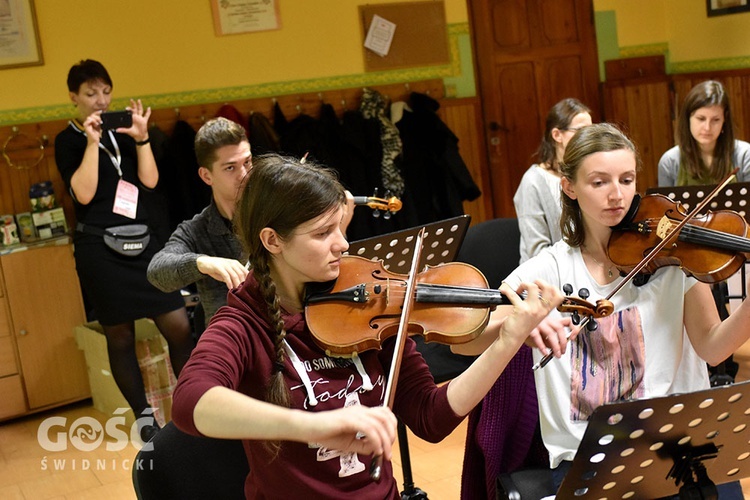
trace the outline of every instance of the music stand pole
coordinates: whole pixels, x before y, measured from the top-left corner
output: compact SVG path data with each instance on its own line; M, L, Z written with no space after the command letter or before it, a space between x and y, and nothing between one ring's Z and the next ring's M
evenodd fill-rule
M424 251L419 263L420 270L425 265L435 265L453 261L462 243L472 217L464 215L391 233L351 242L347 253L373 260L381 260L389 271L404 274L410 272L413 240L420 231L424 229ZM401 493L401 500L424 500L428 498L426 492L414 486L411 465L406 426L399 420L397 430L404 482L404 489Z

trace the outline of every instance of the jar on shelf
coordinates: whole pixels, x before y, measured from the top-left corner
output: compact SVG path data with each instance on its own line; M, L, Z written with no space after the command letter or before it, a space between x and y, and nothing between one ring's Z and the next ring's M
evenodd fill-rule
M46 181L34 184L30 188L29 194L31 205L31 210L34 212L38 212L48 210L56 207L56 201L51 181Z

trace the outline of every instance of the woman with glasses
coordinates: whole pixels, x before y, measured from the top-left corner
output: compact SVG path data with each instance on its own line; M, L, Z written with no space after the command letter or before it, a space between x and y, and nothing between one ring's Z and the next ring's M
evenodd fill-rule
M524 175L513 199L520 229L520 253L522 262L536 255L544 248L550 246L562 238L559 222L561 214L560 195L560 170L559 165L568 142L578 129L592 124L591 110L575 98L567 98L560 101L551 108L547 116L544 135L537 151L538 163L533 164Z

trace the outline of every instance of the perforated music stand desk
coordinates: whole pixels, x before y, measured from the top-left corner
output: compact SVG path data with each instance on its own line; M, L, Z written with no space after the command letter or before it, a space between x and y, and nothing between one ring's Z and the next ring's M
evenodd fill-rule
M713 445L719 448L714 457L702 461L710 480L717 485L750 476L750 381L692 393L602 405L594 411L572 465L557 494L558 499L651 499L677 494L679 489L672 478L667 478L674 463L673 456L683 456L690 451Z
M747 220L748 210L750 210L750 182L744 182L742 183L732 183L727 185L708 205L708 209L712 211L723 210L732 210L738 212ZM647 190L645 194L662 194L667 196L673 200L681 202L686 208L689 211L704 199L717 186L713 185L705 185L701 186L681 186L652 188Z
M471 218L469 214L460 216L370 238L350 243L347 254L360 256L372 260L382 260L386 269L395 273L408 274L410 270L416 235L424 226L425 230L422 254L420 258L419 269L423 269L425 265L434 266L443 263L452 262L455 258L466 234Z

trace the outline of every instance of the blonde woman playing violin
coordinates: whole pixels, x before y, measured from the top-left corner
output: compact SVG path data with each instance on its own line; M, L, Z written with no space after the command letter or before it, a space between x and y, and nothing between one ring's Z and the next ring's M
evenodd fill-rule
M750 306L744 303L724 323L719 320L709 286L685 275L678 266L659 268L645 285L639 287L629 282L611 299L615 307L615 313L599 320L596 331L574 331L570 339L558 312L554 311L531 334L530 343L543 345L561 356L535 372L543 442L548 450L557 488L560 484L575 455L592 412L599 406L608 402L655 397L710 388L706 362L714 364L724 359L750 337ZM611 124L595 124L580 130L569 142L561 165L563 198L562 226L563 240L521 265L504 282L512 287L521 282L539 279L560 287L570 283L575 290L586 288L593 299L607 296L623 279L608 257L607 248L612 230L626 215L636 192L636 176L639 160L633 143ZM493 329L488 329L473 345L457 346L454 350L469 354L479 351L492 337ZM721 498L743 498L738 482L719 486ZM508 314L508 307L502 306L495 311L497 316ZM535 362L541 360L545 352L534 350Z

